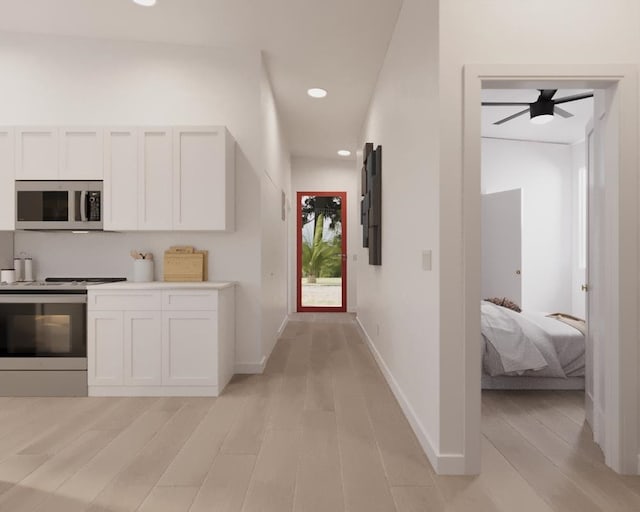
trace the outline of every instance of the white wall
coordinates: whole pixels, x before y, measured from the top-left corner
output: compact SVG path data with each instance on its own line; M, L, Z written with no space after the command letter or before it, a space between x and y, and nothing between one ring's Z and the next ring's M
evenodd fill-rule
M640 3L614 0L603 11L601 2L579 0L530 2L457 0L431 1L405 0L369 111L363 139L383 145L383 265L372 269L360 257L358 281L358 314L408 416L428 455L439 471L455 473L478 470L464 457L468 441L472 444L477 432L467 431L466 406L477 398L478 383L466 379L465 317L463 203L462 198L463 132L463 73L465 64L476 63L538 64L611 63L640 62L640 32L635 28L640 15ZM421 272L419 252L423 248L433 249L433 274ZM574 30L567 30L566 19L571 19ZM498 23L501 30L487 30Z
M443 454L439 391L442 374L439 367L439 270L442 263L438 251L439 199L438 195L439 147L438 34L438 2L434 0L405 0L379 78L364 128L362 141L382 145L382 266L369 266L366 250L358 242L358 318L368 336L382 368L422 445L434 466L438 467ZM432 250L432 271L422 271L422 250ZM454 436L461 435L461 426L450 424L449 428Z
M352 160L326 159L294 157L292 161L291 208L289 221L290 239L290 262L289 311L296 311L296 287L297 283L296 268L297 249L296 244L297 227L296 208L297 192L313 191L318 192L338 192L345 191L347 195L347 288L347 311L355 312L357 308L357 265L355 260L362 245L360 218L360 193L359 188L360 170Z
M177 243L194 245L210 251L210 279L238 281L236 331L237 336L236 361L241 368L258 368L264 357L263 336L273 337L274 333L263 333L261 239L262 225L270 220L261 216L262 182L266 150L272 146L263 132L261 87L262 61L258 51L24 35L0 33L0 95L2 99L2 123L6 125L48 124L53 125L152 125L185 124L226 125L236 140L236 189L237 229L231 234L181 234L167 233L91 234L84 238L61 234L21 233L16 234L16 252L27 251L38 260L39 276L76 274L93 275L129 275L131 264L126 255L132 247L150 248L161 261L164 248ZM279 251L286 255L284 244Z
M478 2L474 0L447 0L440 2L440 48L439 85L442 92L439 105L440 117L440 243L439 250L441 265L440 325L441 371L448 379L441 381L442 423L441 448L452 454L463 454L465 449L465 433L457 426L465 423L466 392L465 361L465 324L459 320L464 316L465 294L462 269L464 249L462 183L463 156L463 73L465 64L516 64L523 68L528 64L624 64L640 62L640 33L637 29L637 21L640 17L640 3L618 0L607 2L605 10L598 0L579 0L524 2L505 0ZM498 25L500 30L486 29ZM571 19L571 30L566 24Z
M483 138L482 143L482 193L492 193L515 189L522 189L522 308L530 311L555 312L572 312L572 222L573 186L572 179L572 154L570 145Z
M263 316L262 321L263 343L263 353L266 358L270 355L288 313L287 297L288 283L288 238L287 219L281 218L281 194L289 190L291 178L291 167L288 150L278 113L268 73L263 64L261 75L261 91L262 129L264 136L265 167L261 177L261 273Z
M13 268L13 258L14 254L13 245L14 241L12 232L4 232L0 231L0 268L4 269L9 268Z

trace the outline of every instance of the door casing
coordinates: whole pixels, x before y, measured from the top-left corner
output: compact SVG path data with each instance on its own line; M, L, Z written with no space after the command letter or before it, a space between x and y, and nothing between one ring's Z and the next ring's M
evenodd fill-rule
M609 339L604 366L607 404L605 461L610 467L619 473L638 474L640 463L638 451L638 411L639 401L637 368L639 363L637 342L639 309L638 292L638 241L640 237L638 218L638 197L640 193L636 173L638 166L638 96L636 67L622 65L490 65L473 64L464 66L462 191L462 288L458 291L463 302L462 333L464 339L461 363L464 367L464 430L463 451L457 473L478 474L481 468L481 392L480 387L481 357L478 339L480 328L480 236L480 199L481 141L480 122L481 88L525 88L587 88L600 89L615 88L613 107L618 109L618 147L608 153L615 154L612 172L615 179L608 185L617 196L618 206L614 214L617 229L603 251L607 252L615 268L611 268L613 297L609 297L617 307L608 313Z
M296 213L296 291L297 312L347 312L347 191L342 192L297 192ZM341 197L342 260L341 265L342 280L341 299L342 303L341 307L319 307L302 306L302 289L301 285L302 273L302 235L301 200L303 196L336 197Z

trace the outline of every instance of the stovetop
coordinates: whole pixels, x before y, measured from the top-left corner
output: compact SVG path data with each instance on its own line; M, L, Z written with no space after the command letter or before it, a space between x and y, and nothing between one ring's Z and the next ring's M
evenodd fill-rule
M32 293L37 292L54 293L58 292L63 293L86 293L86 288L88 284L98 284L114 282L126 281L125 277L87 277L67 278L56 277L52 278L47 278L43 281L17 282L9 284L4 282L0 283L0 293Z

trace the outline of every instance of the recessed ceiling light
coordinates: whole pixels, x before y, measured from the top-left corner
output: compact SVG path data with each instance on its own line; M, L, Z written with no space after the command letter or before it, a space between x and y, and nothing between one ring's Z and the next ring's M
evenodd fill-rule
M319 88L309 88L307 92L308 95L314 98L323 98L327 96L327 92L325 89Z
M147 7L152 6L156 4L156 0L133 0L133 2L139 5Z
M346 157L351 155L351 151L342 149L344 150L340 150L336 153L338 153L338 155Z

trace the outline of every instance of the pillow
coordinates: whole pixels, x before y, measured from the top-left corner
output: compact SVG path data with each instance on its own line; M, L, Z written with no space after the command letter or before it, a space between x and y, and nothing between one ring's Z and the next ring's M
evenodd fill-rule
M499 298L488 298L484 300L495 304L512 310L517 312L521 312L521 308L517 304L510 300L506 298Z

